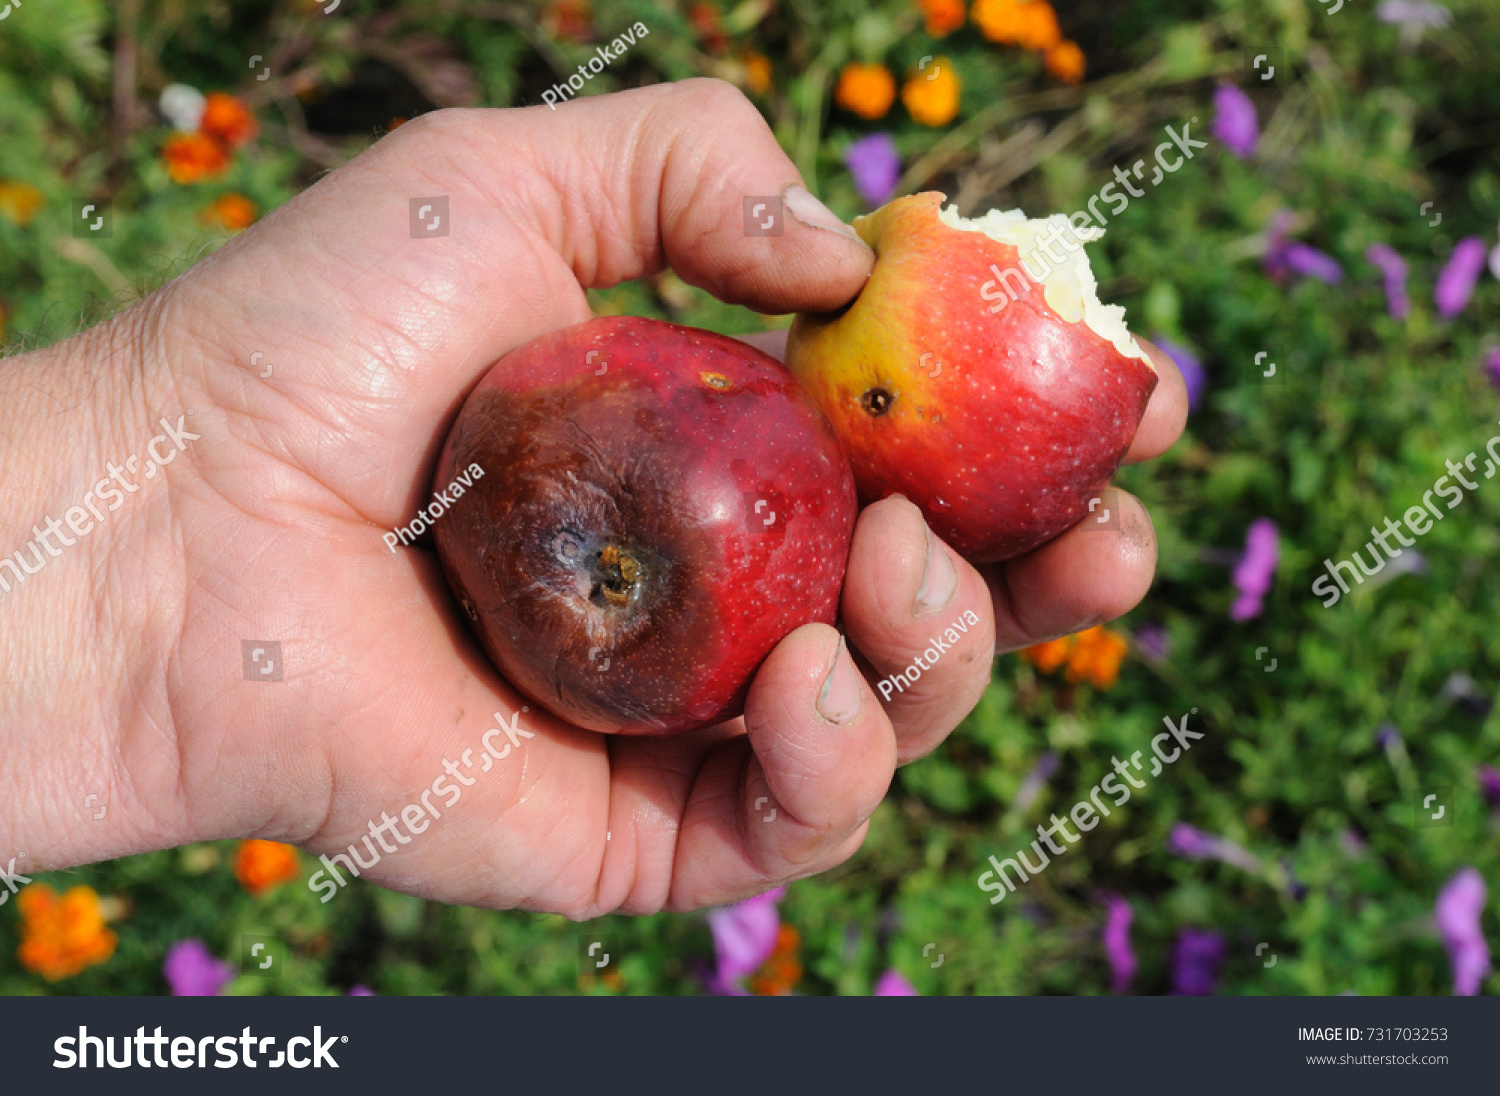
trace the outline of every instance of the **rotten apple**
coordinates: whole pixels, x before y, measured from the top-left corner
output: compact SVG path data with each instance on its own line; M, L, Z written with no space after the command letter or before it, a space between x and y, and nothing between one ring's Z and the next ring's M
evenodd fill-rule
M510 683L562 719L595 731L667 735L738 716L752 675L777 642L803 623L834 621L857 510L852 474L825 419L779 363L745 344L717 334L635 317L600 318L547 335L504 356L487 373L463 405L440 456L435 482L441 491L473 463L482 471L433 528L447 582L474 624L487 655Z
M1119 467L1157 381L1155 368L1125 327L1122 308L1100 303L1083 244L1102 235L1102 229L1060 216L1029 221L1020 211L994 212L973 220L960 219L937 192L899 198L852 225L877 254L872 273L858 297L842 313L798 315L788 338L787 363L828 416L851 462L863 502L900 492L920 506L934 531L972 562L998 561L1029 551L1078 522Z

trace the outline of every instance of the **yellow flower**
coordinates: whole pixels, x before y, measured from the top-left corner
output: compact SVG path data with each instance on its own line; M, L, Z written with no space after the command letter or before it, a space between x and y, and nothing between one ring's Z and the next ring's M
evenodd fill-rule
M1081 49L1074 42L1065 40L1049 48L1044 55L1044 64L1047 71L1056 78L1068 84L1078 84L1082 79L1086 69L1086 59Z
M939 57L907 81L902 90L902 101L912 118L923 125L936 127L944 125L951 121L958 111L961 83L952 64L947 57Z
M45 205L45 200L39 190L29 184L4 181L0 181L0 214L20 226L27 226Z
M105 961L113 954L118 938L105 925L99 897L91 887L77 885L60 897L47 884L29 884L17 894L17 903L22 922L18 957L23 966L51 980L72 976L89 966Z
M1018 45L1027 49L1039 51L1047 50L1062 40L1055 12L1046 0L977 0L971 14L985 38L997 43Z
M933 38L942 38L963 26L965 19L965 12L962 0L917 0L917 4L924 16L926 33Z
M841 107L867 120L878 120L888 112L895 98L895 81L889 71L881 64L848 63L841 72L835 92L835 101Z

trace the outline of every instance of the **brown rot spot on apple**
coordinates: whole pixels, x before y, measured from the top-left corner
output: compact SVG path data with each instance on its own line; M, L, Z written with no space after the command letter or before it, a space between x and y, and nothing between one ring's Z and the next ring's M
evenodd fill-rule
M638 592L644 579L642 566L632 556L613 545L608 545L599 554L592 571L593 584L590 596L597 601L601 596L605 603L620 607L627 606Z
M894 401L894 396L884 388L872 387L862 394L860 403L863 410L872 417L880 417L888 412Z

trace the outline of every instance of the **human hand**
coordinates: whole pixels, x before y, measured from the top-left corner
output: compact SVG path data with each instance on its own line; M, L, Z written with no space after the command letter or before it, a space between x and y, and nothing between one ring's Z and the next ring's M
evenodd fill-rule
M873 260L870 251L810 197L756 110L725 84L695 80L573 102L562 109L443 111L411 121L114 322L69 343L10 362L0 381L8 469L23 450L41 470L0 497L0 527L15 531L80 501L106 469L192 409L190 448L143 480L90 536L0 599L0 653L12 668L0 709L11 786L0 807L0 834L36 871L214 838L260 836L332 855L355 846L369 880L447 902L560 911L574 918L721 904L833 866L855 852L898 764L925 755L972 709L989 679L992 653L1086 626L1128 611L1149 586L1156 546L1145 510L1123 491L1120 533L1085 537L1076 529L1027 556L977 572L929 534L915 506L896 498L867 507L857 526L841 607L852 660L834 628L811 623L787 636L757 673L741 721L666 739L608 737L571 727L530 706L492 670L465 629L429 549L389 550L383 538L429 500L436 452L466 392L496 358L539 335L590 318L584 290L648 275L666 265L724 300L771 313L838 307L858 292ZM1165 355L1152 354L1162 375L1130 459L1153 457L1173 442L1187 413L1183 385ZM971 611L979 622L913 686L883 704L869 683L910 665L934 634ZM245 681L239 641L253 636L281 642L282 682ZM745 236L742 196L784 195L783 236ZM446 195L450 234L412 238L409 199ZM109 806L99 821L79 805L90 790Z

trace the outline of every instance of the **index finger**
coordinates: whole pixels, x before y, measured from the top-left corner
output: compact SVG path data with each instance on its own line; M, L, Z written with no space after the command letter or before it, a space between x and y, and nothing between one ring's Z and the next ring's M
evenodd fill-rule
M1185 382L1175 362L1163 351L1147 340L1137 337L1136 341L1149 356L1157 371L1158 382L1123 462L1130 465L1152 459L1167 451L1181 436L1188 414L1188 400Z

